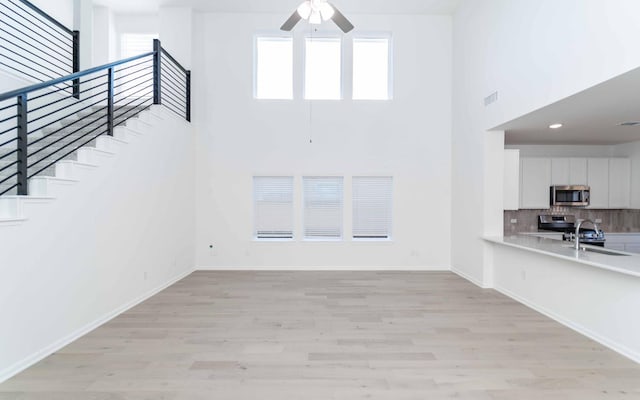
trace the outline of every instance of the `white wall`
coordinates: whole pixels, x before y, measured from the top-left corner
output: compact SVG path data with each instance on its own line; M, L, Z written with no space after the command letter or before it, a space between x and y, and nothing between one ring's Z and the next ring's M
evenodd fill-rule
M449 17L407 16L350 16L359 31L393 32L395 98L388 102L319 101L311 103L300 100L302 81L302 38L309 28L299 26L295 34L295 86L297 101L257 101L253 99L253 41L255 32L275 32L282 23L283 15L200 14L195 16L194 51L195 100L194 113L198 134L198 187L197 266L202 267L386 267L390 268L435 267L449 268L450 263L451 165L451 21ZM350 230L350 176L379 174L395 176L393 243L353 243L349 239L339 243L313 242L257 243L252 240L252 175L292 175L296 177L296 235L301 234L301 175L345 175L345 233Z
M161 7L159 10L159 19L160 23L159 38L162 43L162 47L166 50L185 68L189 70L192 64L193 28L193 13L191 8L185 7Z
M109 160L75 184L62 190L54 202L31 205L24 211L29 220L15 226L0 224L0 248L2 277L0 284L0 381L54 350L117 311L193 269L195 220L194 207L194 136L189 125L171 117L120 150L115 158Z
M115 24L115 16L110 8L98 6L93 7L93 66L103 65L118 60L117 47L117 38Z
M30 0L34 5L60 22L68 28L73 29L74 25L74 0Z
M485 231L485 227L496 225L483 219L486 212L483 202L476 200L486 198L484 157L500 157L500 149L485 150L486 129L515 118L618 75L640 65L640 53L635 51L640 30L635 17L640 11L640 2L633 0L483 0L463 0L454 18L453 39L454 58L453 157L453 242L452 262L455 269L471 279L482 282L485 247L479 238ZM499 91L499 101L485 108L482 100L494 91Z

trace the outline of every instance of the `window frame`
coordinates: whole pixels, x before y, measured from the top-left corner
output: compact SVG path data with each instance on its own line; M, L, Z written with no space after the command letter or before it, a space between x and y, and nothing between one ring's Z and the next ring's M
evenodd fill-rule
M351 38L351 62L352 66L351 83L351 99L355 102L386 102L394 100L394 43L393 36L391 32L360 32L355 36ZM354 98L355 52L355 46L358 40L388 40L388 52L387 59L388 65L387 88L387 99L366 99Z
M295 40L292 33L257 32L253 37L253 99L258 101L273 102L283 102L292 101L296 98L295 93L296 92L295 87ZM258 97L258 43L261 38L286 40L291 42L291 98L262 98Z
M301 83L302 89L302 99L306 101L325 101L329 102L334 101L343 101L345 98L345 54L344 37L336 32L326 33L328 32L320 32L316 34L307 34L302 37L302 69L301 73L302 79ZM340 77L339 80L339 97L332 99L323 99L307 98L307 39L320 39L337 40L339 44L340 63L339 68Z

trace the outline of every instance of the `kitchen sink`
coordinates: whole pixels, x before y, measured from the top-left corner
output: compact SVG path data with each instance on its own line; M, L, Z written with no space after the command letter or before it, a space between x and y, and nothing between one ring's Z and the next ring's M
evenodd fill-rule
M630 256L631 254L626 253L618 251L605 249L606 248L594 247L586 247L580 246L580 251L582 251L602 254L606 255L617 256ZM565 245L563 247L569 248L573 248L576 246L572 245Z

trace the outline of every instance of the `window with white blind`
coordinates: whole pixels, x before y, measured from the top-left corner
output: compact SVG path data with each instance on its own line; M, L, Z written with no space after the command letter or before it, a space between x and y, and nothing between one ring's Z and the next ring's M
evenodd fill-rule
M288 100L293 99L293 39L290 37L257 37L255 45L255 73L254 82L255 98L260 99Z
M293 177L253 177L254 195L254 238L259 239L293 239L293 234L294 219L293 212Z
M353 41L353 100L387 100L391 98L390 69L390 42L389 38L355 38Z
M342 79L341 74L342 70L341 59L341 38L306 38L305 45L305 75L304 98L308 100L340 100L342 96Z
M361 239L365 240L370 239L390 239L391 235L392 219L393 177L353 177L352 183L353 187L352 195L353 209L353 239Z
M343 226L343 177L303 177L304 195L304 238L307 240L338 240L342 239Z

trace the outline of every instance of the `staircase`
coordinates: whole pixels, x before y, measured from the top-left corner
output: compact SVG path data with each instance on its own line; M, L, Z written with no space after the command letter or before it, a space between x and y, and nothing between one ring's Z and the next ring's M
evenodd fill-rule
M120 152L126 151L127 147L139 141L146 141L153 140L153 135L157 133L159 124L163 126L185 123L172 112L161 106L152 106L137 114L135 118L128 119L125 123L115 128L113 137L104 135L94 139L63 159L57 162L29 180L29 196L8 195L0 196L0 226L9 224L22 223L30 217L30 207L35 204L48 203L65 194L71 187L85 179L92 179L92 174L96 173L98 168L109 168L108 163L117 161ZM50 154L49 158L53 160L60 156ZM69 141L80 134L69 136ZM67 131L65 127L59 134Z
M105 107L95 106L79 112L52 125L42 129L29 136L29 166L27 170L29 176L50 177L56 176L56 162L63 161L78 161L78 152L82 149L74 150L72 149L79 146L95 148L100 138L93 138L91 134L107 123L107 111ZM14 165L18 161L15 153L7 155L14 149L0 149L0 169ZM17 189L12 180L0 184L0 193L7 195L17 195ZM134 110L130 107L123 107L113 110L116 115L122 115ZM14 171L9 168L0 172L0 181L6 180ZM139 126L139 121L131 120L128 125ZM114 134L116 141L119 137Z

